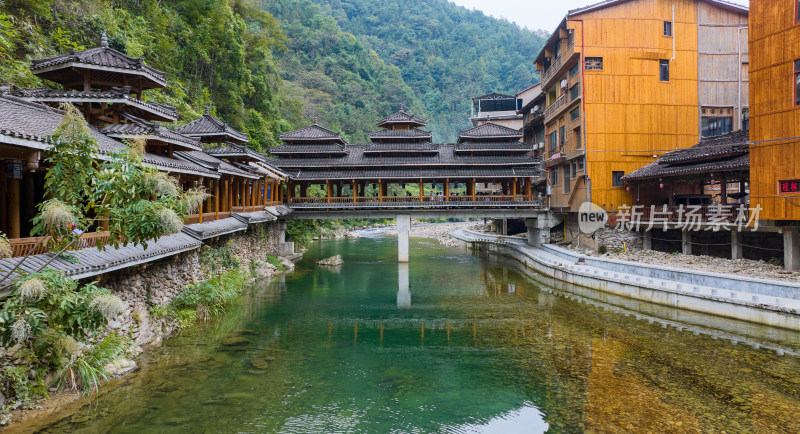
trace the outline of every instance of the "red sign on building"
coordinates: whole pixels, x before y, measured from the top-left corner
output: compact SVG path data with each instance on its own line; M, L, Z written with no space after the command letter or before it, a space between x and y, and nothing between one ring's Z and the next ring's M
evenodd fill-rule
M783 194L786 193L800 193L800 180L779 180L779 192Z

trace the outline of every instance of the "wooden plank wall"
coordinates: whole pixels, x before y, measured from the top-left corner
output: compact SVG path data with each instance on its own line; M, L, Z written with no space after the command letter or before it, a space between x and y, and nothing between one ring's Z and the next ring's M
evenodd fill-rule
M722 25L747 23L747 17L727 9L719 9L697 0L637 0L578 15L584 25L584 55L588 57L600 56L604 58L604 71L585 71L586 141L588 170L592 187L592 202L608 209L616 209L621 205L634 203L633 193L612 185L612 171L621 171L627 174L653 161L654 157L672 150L691 147L697 143L700 135L700 97L705 94L706 101L715 101L716 87L725 88L729 83L714 84L702 93L699 84L700 72L706 77L735 76L738 83L738 73L709 71L718 63L730 63L730 45L736 46L736 38ZM670 82L659 81L659 60L673 58L673 39L663 35L664 22L673 20L673 5L675 9L675 24L673 30L675 37L675 59L670 66ZM703 38L702 46L711 53L701 61L698 55L698 38ZM698 19L705 23L703 31L699 32ZM738 84L733 88L735 98ZM727 93L721 99L730 99Z
M739 105L739 81L741 73L741 108L748 108L749 89L747 71L748 49L747 30L738 31L740 27L748 27L748 17L717 8L707 3L698 2L698 37L699 87L699 101L701 107L721 107L734 109L734 129L741 129L741 111ZM742 64L739 60L739 49L742 53Z
M620 205L631 205L634 201L633 193L612 185L612 171L629 173L653 161L653 155L660 155L670 150L696 145L699 133L698 114L697 0L638 0L624 3L581 15L585 26L584 56L602 56L604 60L604 71L585 71L586 91L585 97L586 103L587 160L592 189L592 202L608 209L618 209ZM673 57L673 39L663 35L664 21L672 21L672 6L675 5L675 61L671 62L669 83L659 81L659 60Z
M794 106L794 60L800 60L800 25L795 24L795 0L751 0L750 39L751 111L751 141L755 143L751 148L751 204L764 207L760 218L774 220L800 220L800 195L781 196L778 192L778 180L800 179L800 140L790 138L800 136L800 107Z

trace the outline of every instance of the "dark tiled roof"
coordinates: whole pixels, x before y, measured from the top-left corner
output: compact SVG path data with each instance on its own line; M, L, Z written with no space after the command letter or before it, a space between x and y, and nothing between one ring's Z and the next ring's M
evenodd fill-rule
M520 167L516 168L503 167L469 168L440 167L434 168L390 168L384 169L365 167L357 170L299 170L289 172L294 180L302 180L341 179L345 180L356 179L393 179L404 180L422 178L430 179L459 178L502 178L525 177L539 177L542 171L537 167Z
M292 142L296 141L301 142L316 141L338 143L342 144L346 143L339 133L334 132L328 129L322 127L315 123L316 124L279 135L281 141Z
M162 171L180 173L192 174L207 177L216 178L220 177L217 173L193 162L175 158L171 158L164 156L148 153L143 156L144 163L149 164Z
M500 152L509 151L513 152L530 151L533 149L532 145L519 142L463 142L456 147L455 152Z
M284 205L279 205L277 206L266 207L266 211L275 216L278 217L290 214L294 211L292 209Z
M93 248L86 248L71 252L77 260L77 262L68 261L62 258L55 258L48 267L55 270L64 272L66 276L78 279L82 279L141 264L199 248L202 244L200 241L184 233L163 236L156 241L149 242L147 247L130 245L121 247L117 249L110 247L103 251ZM20 267L20 272L31 273L36 271L51 259L54 253L45 253L45 254L30 256ZM18 263L20 258L0 259L0 275L5 275Z
M122 117L129 123L121 124L112 124L103 128L102 132L112 137L130 139L143 136L152 139L176 145L180 148L198 151L202 149L201 143L193 139L171 130L161 125L141 119L129 114L123 114Z
M659 164L668 164L689 162L703 160L711 158L717 158L728 155L739 155L747 151L749 140L749 130L733 132L713 137L702 139L700 143L690 148L676 151L666 154L659 159Z
M395 130L385 129L368 134L370 139L390 138L394 139L401 138L428 139L432 138L432 133L415 128L405 130Z
M517 98L513 95L502 94L497 92L492 92L476 97L472 98L473 100L486 99L513 99Z
M204 240L215 237L236 232L247 230L248 226L246 222L242 222L240 219L229 217L229 218L217 220L209 222L198 223L184 226L182 230L185 233L199 240Z
M143 59L130 57L108 46L104 38L100 47L97 47L61 55L49 58L33 60L31 69L35 74L39 74L47 70L67 68L73 65L89 69L109 69L141 76L147 78L160 87L166 87L166 74L144 64Z
M232 213L232 216L237 219L244 223L249 224L255 224L278 220L275 216L265 211L254 211L256 212L238 213Z
M266 156L256 151L249 148L245 145L241 145L233 143L226 143L225 146L221 146L207 149L206 152L210 155L218 157L244 157L261 162L266 161Z
M523 133L519 130L517 130L489 122L478 126L461 133L459 137L459 142L477 139L490 139L494 138L515 139L523 138Z
M9 138L14 138L29 142L28 146L43 149L49 148L52 143L50 137L61 122L64 115L63 111L39 103L31 102L9 95L0 95L0 134ZM89 126L90 135L97 140L97 145L102 153L107 154L125 149L125 144L112 138L108 137L95 127ZM20 142L21 147L26 145Z
M35 88L27 88L13 87L13 95L30 101L43 102L71 102L75 103L88 102L122 103L126 105L156 116L160 119L174 121L178 119L177 108L158 103L141 101L130 95L130 86L125 87L113 87L105 91L89 91L55 90L43 87Z
M691 148L675 151L664 155L654 162L624 176L622 180L637 180L700 174L708 174L714 172L724 172L749 170L749 131L738 131L718 136L704 139L699 143Z
M289 145L284 145L273 148L269 151L272 155L291 154L346 154L345 145L335 144L291 144Z
M409 124L415 126L424 126L428 122L424 119L409 113L406 113L402 107L399 111L377 122L377 127L383 127L395 124Z
M407 153L434 152L438 152L438 146L431 143L376 143L366 147L363 153Z
M176 155L179 159L199 165L210 171L219 173L255 179L259 177L253 174L248 171L242 170L234 166L233 165L201 151L182 151L180 152L176 152Z
M204 115L197 119L179 128L178 132L185 135L196 138L215 136L226 138L228 140L243 143L248 143L248 138L247 134L238 131L219 119L211 115L207 110Z

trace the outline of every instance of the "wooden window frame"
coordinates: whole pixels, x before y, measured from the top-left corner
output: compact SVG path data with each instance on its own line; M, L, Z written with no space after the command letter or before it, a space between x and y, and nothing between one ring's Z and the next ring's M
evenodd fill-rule
M794 17L794 21L795 25L796 25L800 24L800 0L795 0L793 14L795 15Z
M623 171L612 171L611 177L612 176L611 184L612 188L619 188L624 187L624 183L621 179L625 174L625 172ZM615 185L615 174L616 174L619 173L619 183Z
M663 32L662 32L664 37L673 37L674 33L674 30L672 21L664 21L663 24ZM669 33L667 33L667 29L669 29Z
M666 59L660 59L659 62L659 81L663 83L669 83L670 81L671 76L670 78L671 73L670 69L670 61ZM665 64L667 69L666 72L666 79L664 79L663 73L662 69Z
M600 56L588 56L584 58L583 63L584 63L583 67L585 71L604 71L604 57ZM593 59L593 64L599 64L599 67L587 67L589 59ZM599 63L597 63L597 59L599 59Z
M800 101L798 101L798 97L800 97L800 94L798 94L798 79L800 79L800 59L793 61L793 72L792 76L794 81L793 84L793 107L800 107Z

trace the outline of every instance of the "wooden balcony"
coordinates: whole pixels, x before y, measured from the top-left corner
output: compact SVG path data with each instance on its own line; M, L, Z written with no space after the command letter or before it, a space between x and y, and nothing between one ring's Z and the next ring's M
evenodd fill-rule
M10 239L9 242L12 248L12 257L20 257L28 255L33 255L46 253L50 250L46 247L47 241L52 237L30 237L26 238ZM70 250L76 250L91 247L96 247L100 241L102 243L108 242L109 236L109 232L105 231L104 232L84 233L76 243L72 246Z
M551 64L550 68L546 69L541 75L542 88L547 89L552 83L553 79L559 75L566 64L576 55L574 43L567 46L563 53Z
M577 97L570 99L569 92L566 92L558 98L549 106L544 110L545 124L549 123L556 119L569 109L573 108L576 102L579 102L581 98L580 93ZM571 123L576 121L570 121Z

